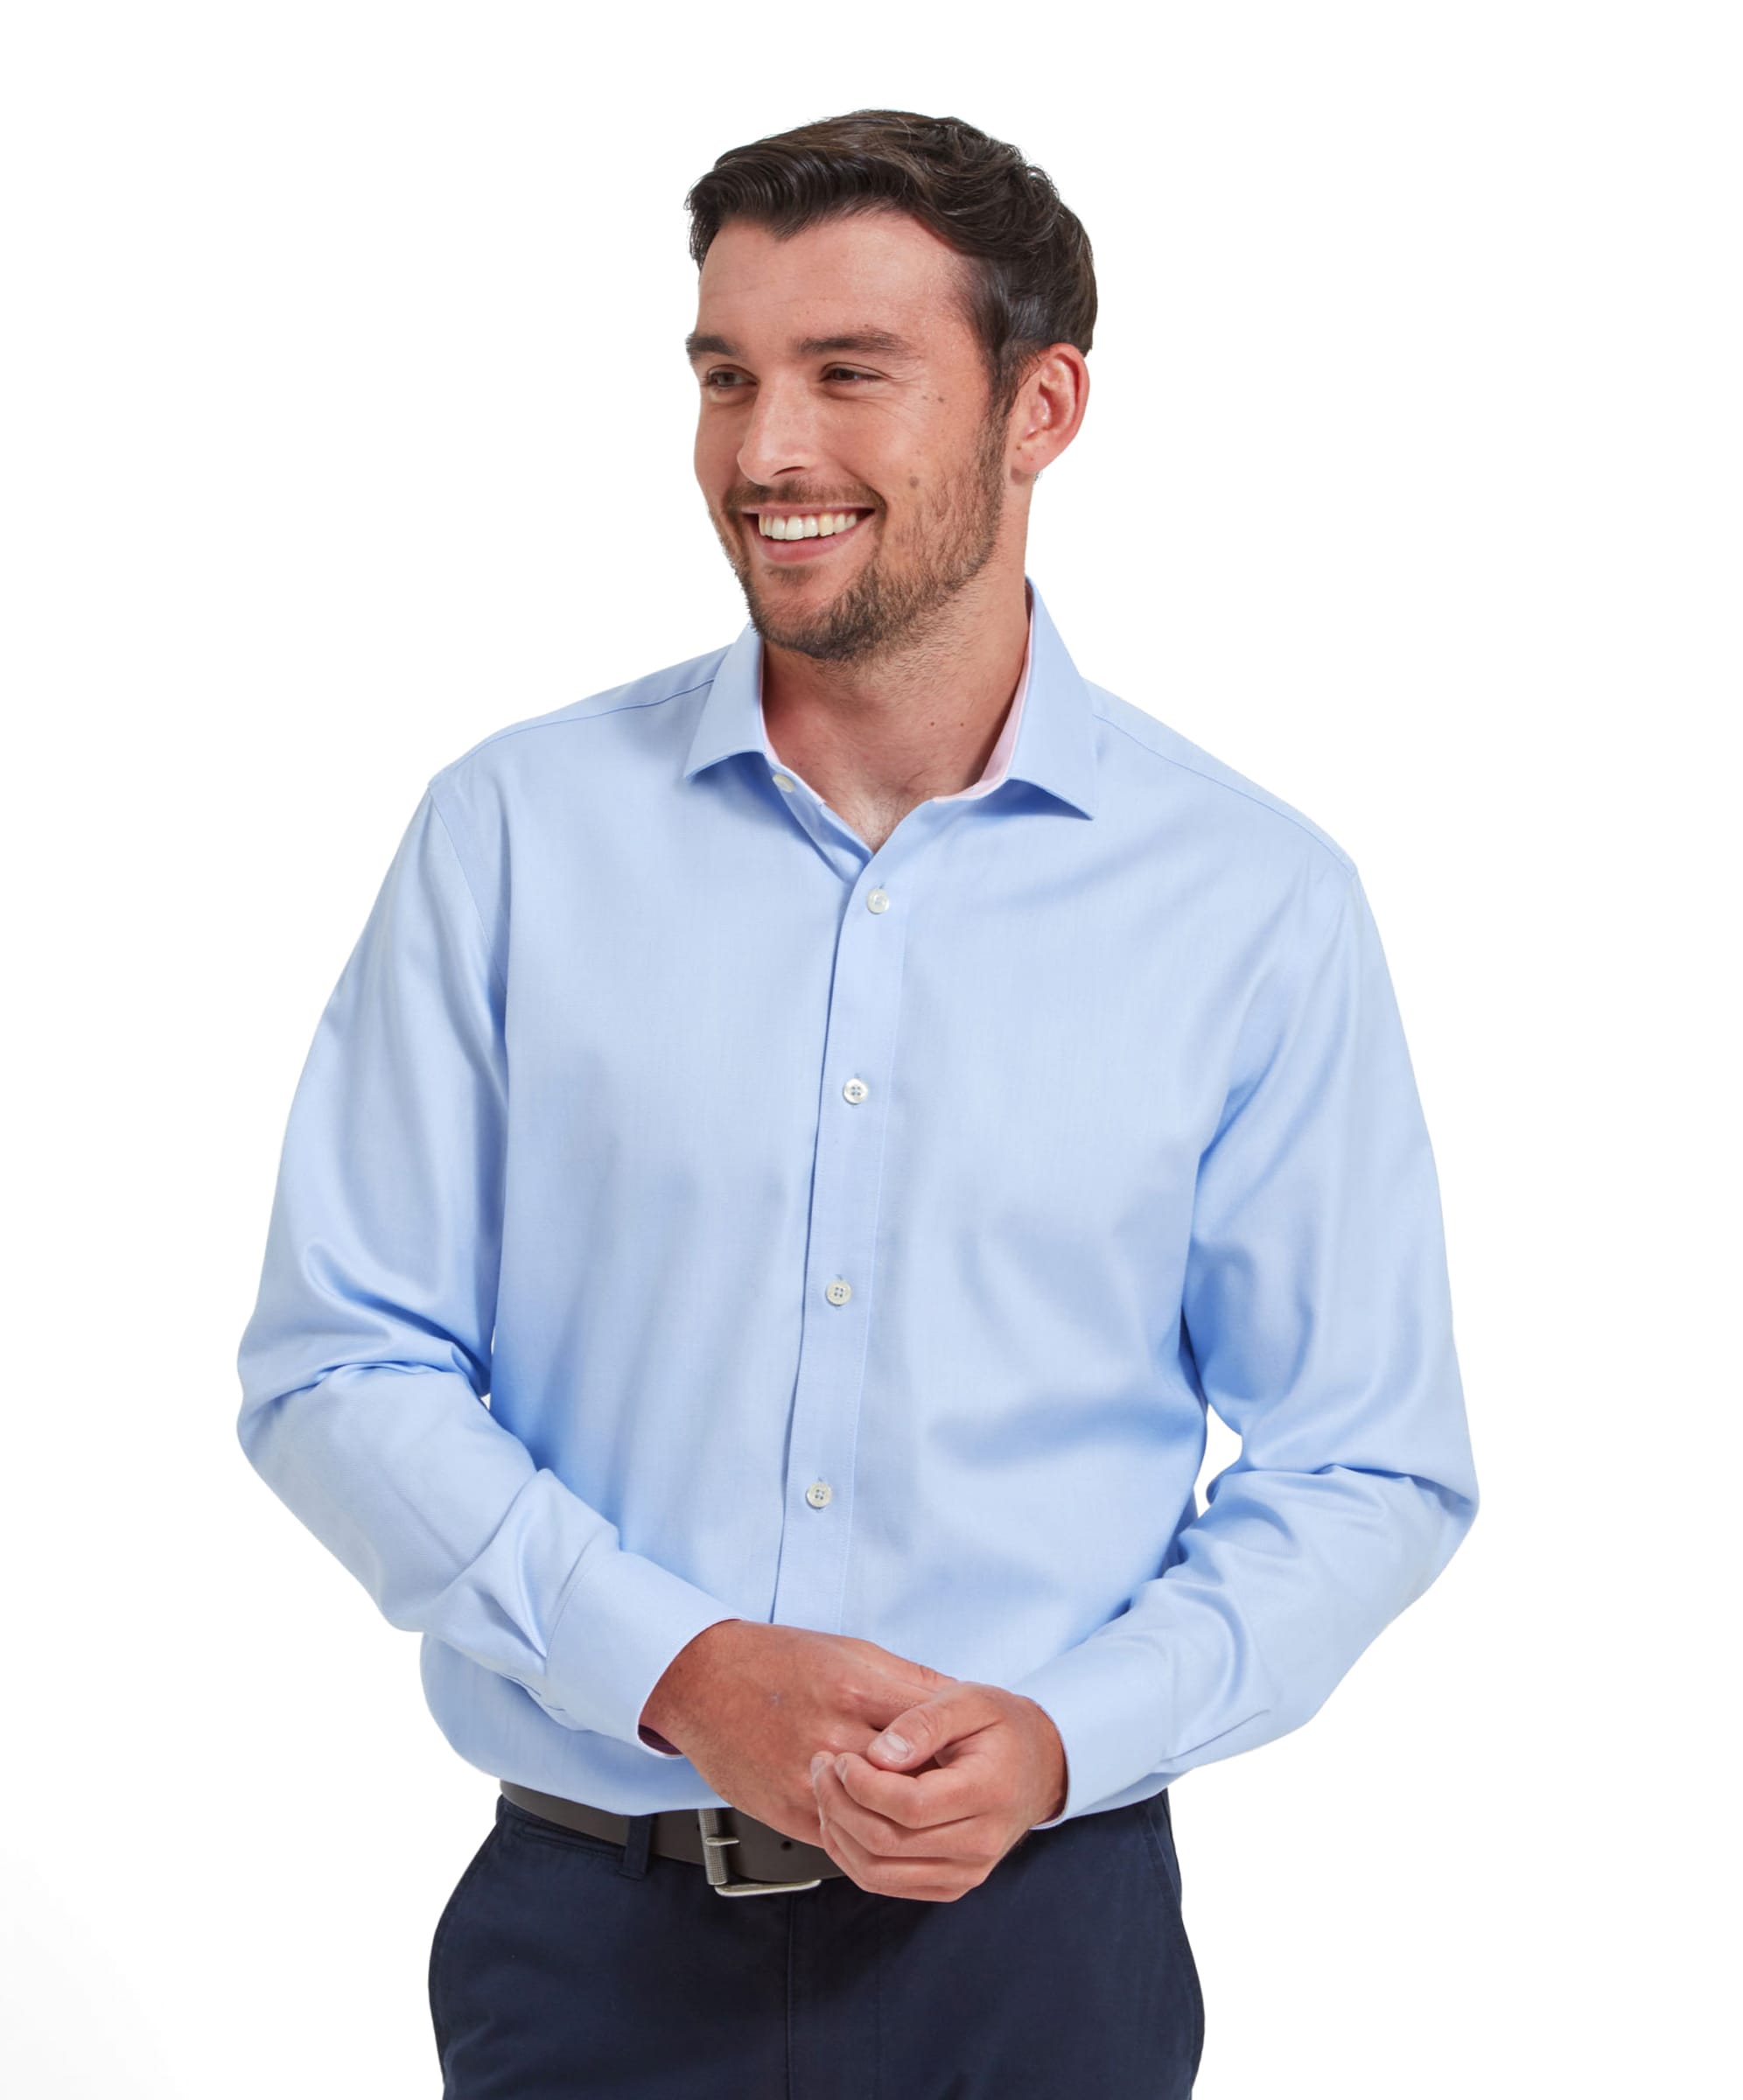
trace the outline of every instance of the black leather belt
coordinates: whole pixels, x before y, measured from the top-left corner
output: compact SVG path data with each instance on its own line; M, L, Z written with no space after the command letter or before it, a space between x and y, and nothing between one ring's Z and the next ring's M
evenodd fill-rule
M816 1886L822 1879L844 1876L844 1871L824 1848L793 1838L732 1806L660 1811L654 1814L649 1850L657 1854L704 1866L713 1891L725 1897L794 1892ZM501 1780L500 1791L511 1802L529 1813L577 1831L622 1844L628 1839L628 1819L621 1815Z

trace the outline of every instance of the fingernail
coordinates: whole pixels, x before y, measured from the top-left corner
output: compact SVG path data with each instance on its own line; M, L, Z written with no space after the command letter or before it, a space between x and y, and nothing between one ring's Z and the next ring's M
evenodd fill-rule
M910 1745L898 1735L886 1734L878 1739L876 1746L880 1755L897 1760L905 1760L911 1753Z
M844 1754L837 1756L835 1761L836 1776L844 1782L847 1774L847 1759Z
M810 1765L810 1775L815 1781L820 1770L829 1760L829 1754L819 1751L813 1756Z

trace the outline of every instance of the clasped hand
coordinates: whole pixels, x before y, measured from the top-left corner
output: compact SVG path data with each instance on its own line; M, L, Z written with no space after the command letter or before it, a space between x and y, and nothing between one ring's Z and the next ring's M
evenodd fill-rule
M980 1882L1030 1828L1062 1814L1067 1788L1066 1753L1052 1719L1037 1702L995 1685L957 1679L863 1639L732 1618L710 1624L673 1659L646 1704L641 1723L685 1755L721 1798L796 1840L814 1838L862 1888L923 1900L954 1900Z
M817 1752L809 1768L818 1807L821 1844L855 1883L871 1892L925 1900L952 1901L978 1885L1030 1829L1063 1811L1067 1765L1057 1728L1038 1703L995 1685L954 1680L892 1720L863 1754Z

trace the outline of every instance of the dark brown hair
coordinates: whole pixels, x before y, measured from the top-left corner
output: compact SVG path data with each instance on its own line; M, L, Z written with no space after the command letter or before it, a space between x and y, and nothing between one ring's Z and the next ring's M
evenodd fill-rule
M1098 302L1090 242L1043 170L1026 163L1020 150L959 119L887 109L864 109L807 124L725 151L689 192L690 251L699 270L712 241L728 220L747 220L784 240L815 222L866 211L893 208L914 217L965 258L965 315L981 345L993 414L1006 415L1033 359L1054 341L1068 342L1088 354Z

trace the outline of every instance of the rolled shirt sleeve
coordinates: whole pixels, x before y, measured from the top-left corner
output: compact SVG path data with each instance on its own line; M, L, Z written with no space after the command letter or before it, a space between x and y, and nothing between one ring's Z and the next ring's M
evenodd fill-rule
M1303 892L1274 969L1251 1004L1221 1120L1200 1161L1182 1291L1182 1361L1200 1396L1241 1438L1241 1454L1208 1485L1206 1508L1177 1534L1170 1559L1111 1622L1012 1686L1050 1713L1068 1754L1068 1793L1048 1828L1150 1778L1166 1784L1194 1767L1258 1746L1308 1720L1373 1638L1435 1580L1474 1520L1479 1496L1454 1347L1438 1179L1379 933L1356 871L1331 856Z
M289 1112L257 1301L237 1356L243 1397L237 1431L248 1459L276 1494L363 1585L391 1625L431 1635L515 1684L564 1727L600 1732L668 1760L680 1753L639 1726L642 1707L669 1662L701 1630L736 1614L718 1599L620 1544L616 1527L534 1458L486 1407L497 1287L508 1098L503 983L484 920L432 780L410 821L360 936L321 1018Z

